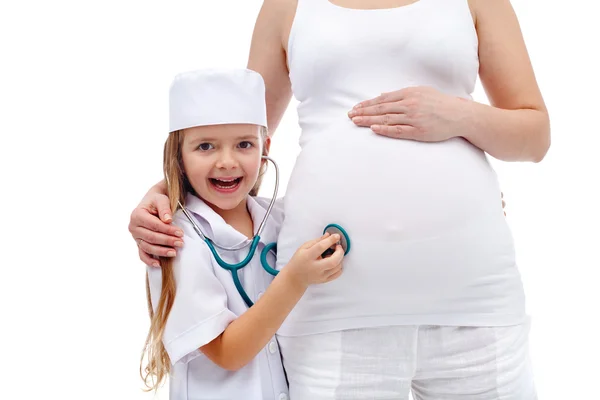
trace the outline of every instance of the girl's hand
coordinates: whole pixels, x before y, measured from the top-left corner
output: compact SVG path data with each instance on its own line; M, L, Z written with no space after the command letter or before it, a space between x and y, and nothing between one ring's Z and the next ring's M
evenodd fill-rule
M352 109L348 114L355 124L359 126L369 127L377 134L394 138L415 140L425 142L437 142L460 136L468 122L469 108L469 102L464 99L444 94L431 87L419 86L421 87L411 87L383 94L373 99L361 102Z
M299 283L306 287L312 284L325 283L335 279L341 275L342 271L342 262L344 255L344 251L341 245L337 244L340 239L339 234L331 235L327 233L320 238L307 242L298 249L283 271L287 270ZM325 258L321 256L325 251L336 244L334 253Z
M155 186L146 194L140 203L133 211L130 218L129 229L132 236L138 245L139 255L141 261L148 265L159 267L159 262L152 256L175 257L176 254L175 247L183 247L183 232L180 228L170 225L172 218L169 200L164 191L158 191Z

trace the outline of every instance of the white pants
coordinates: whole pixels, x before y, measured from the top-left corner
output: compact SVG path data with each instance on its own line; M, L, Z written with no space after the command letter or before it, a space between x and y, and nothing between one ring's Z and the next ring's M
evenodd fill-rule
M537 399L528 353L529 322L522 325L502 327L395 326L389 327L360 329L296 337L278 337L290 388L290 400L371 399L389 399L408 400L411 389L414 400L532 400Z

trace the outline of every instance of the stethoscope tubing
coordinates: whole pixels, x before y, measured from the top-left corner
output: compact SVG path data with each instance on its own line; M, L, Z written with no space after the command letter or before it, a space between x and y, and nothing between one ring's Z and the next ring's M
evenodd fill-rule
M261 157L271 162L275 168L275 186L271 201L259 226L252 240L234 247L227 247L219 245L205 235L203 233L194 219L183 205L179 201L178 204L186 217L192 225L194 230L206 243L219 266L230 271L236 288L248 306L251 307L253 303L245 291L239 279L238 271L248 265L254 256L260 240L260 236L276 200L279 186L279 169L277 163L271 158L266 155ZM228 263L222 259L216 248L226 251L239 251L249 246L250 247L246 256L242 261L234 264ZM265 247L261 253L261 264L268 273L275 276L279 273L269 265L266 258L269 251L273 250L276 245L270 244Z

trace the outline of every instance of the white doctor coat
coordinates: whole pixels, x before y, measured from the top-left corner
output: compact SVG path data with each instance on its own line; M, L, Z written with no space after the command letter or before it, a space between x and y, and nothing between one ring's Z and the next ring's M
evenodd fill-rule
M183 213L179 210L174 217L174 223L184 230L184 247L179 250L174 262L174 271L176 286L176 295L165 329L163 341L172 363L170 385L170 400L184 400L201 399L288 400L288 390L278 344L274 336L266 346L249 364L234 372L219 368L198 349L220 335L231 322L248 309L233 283L231 272L220 267L216 262L207 245L197 234ZM261 267L259 254L266 244L276 241L283 216L283 211L279 201L274 207L264 229L254 257L249 264L238 272L242 285L252 301L256 301L274 278ZM224 222L222 218L200 199L189 194L186 198L186 206L204 233L220 245L235 246L249 239ZM264 216L270 199L248 197L248 206L256 231ZM161 269L148 267L148 273L152 303L155 308L158 303L161 287ZM236 252L217 251L227 263L237 263L247 256L248 247ZM271 266L275 267L275 258L271 253L268 259Z

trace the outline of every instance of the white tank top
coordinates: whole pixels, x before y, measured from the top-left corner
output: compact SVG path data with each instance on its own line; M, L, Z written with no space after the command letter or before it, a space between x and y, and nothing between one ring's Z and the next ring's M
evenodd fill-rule
M367 128L355 127L346 114L358 102L409 86L430 86L448 94L470 99L478 74L478 42L467 0L423 0L397 8L374 10L347 9L324 0L299 0L289 39L288 62L294 96L299 102L298 113L301 130L301 148L285 195L285 218L278 241L278 268L283 267L302 243L320 235L327 224L337 223L346 229L351 239L351 249L344 261L344 271L340 278L327 284L311 286L278 333L291 336L374 326L415 324L481 326L518 324L525 319L523 288L516 264L512 237L503 214L499 186L496 175L482 151L460 137L435 144L377 136Z

